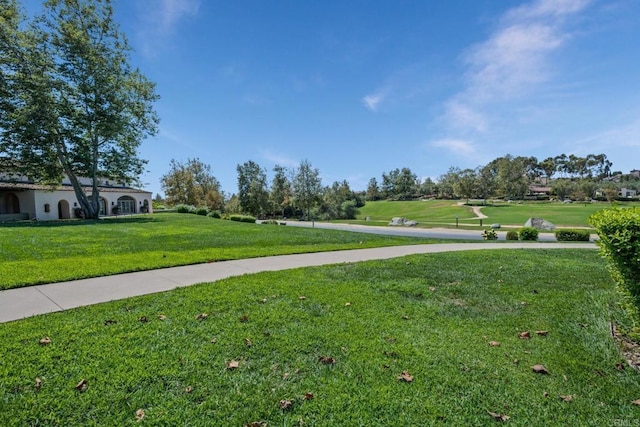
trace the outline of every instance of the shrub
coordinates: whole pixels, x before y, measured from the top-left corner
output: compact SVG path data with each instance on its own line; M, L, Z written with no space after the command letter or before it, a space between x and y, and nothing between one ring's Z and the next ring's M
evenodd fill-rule
M519 238L519 240L524 241L537 241L538 239L538 233L539 233L537 229L532 227L525 227L520 230L518 234Z
M221 218L221 214L220 211L212 211L208 213L208 216L214 218L220 219Z
M555 236L558 241L590 241L590 234L589 230L571 229L567 229L565 230L556 230Z
M254 223L256 222L256 218L252 216L244 215L235 214L228 216L231 221L243 222L250 223Z
M506 240L517 240L519 239L518 232L514 230L508 230L506 236Z
M196 208L192 205L182 204L180 204L175 207L177 213L195 213Z
M203 216L207 216L208 212L208 208L204 207L199 207L194 210L194 212L195 214Z
M589 224L595 228L599 237L598 244L606 260L613 279L631 299L636 308L640 310L640 208L612 208L599 211L589 216Z
M279 224L278 221L274 220L266 220L262 221L262 224L273 225L277 225Z
M491 229L485 229L483 233L482 234L484 240L497 240L498 238L497 232L495 230Z

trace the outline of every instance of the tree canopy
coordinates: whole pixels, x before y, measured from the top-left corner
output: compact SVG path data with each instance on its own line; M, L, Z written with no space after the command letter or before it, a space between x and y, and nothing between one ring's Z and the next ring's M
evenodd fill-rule
M155 92L155 85L130 64L130 48L114 17L110 0L47 0L42 15L26 24L15 0L0 0L0 156L14 173L25 175L37 182L59 185L65 175L70 180L81 207L87 217L97 218L99 211L99 185L102 177L126 184L138 183L146 162L138 156L138 148L143 140L157 132L158 117L152 105L158 98ZM80 180L81 176L91 178L90 188L85 188Z

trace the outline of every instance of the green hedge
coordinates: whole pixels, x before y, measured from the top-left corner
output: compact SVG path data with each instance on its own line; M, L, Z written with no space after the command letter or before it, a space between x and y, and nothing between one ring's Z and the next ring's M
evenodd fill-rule
M252 216L234 214L229 216L229 220L233 221L250 223L254 223L256 222L256 218Z
M603 255L606 259L613 278L623 289L627 291L636 307L640 309L640 207L632 208L612 208L596 212L589 217L589 224L595 228L599 237L598 244Z
M590 239L590 230L572 229L565 229L563 230L556 230L555 236L558 241L584 241L588 242Z
M532 227L525 227L521 229L520 230L518 234L519 238L519 240L524 241L537 241L538 239L538 233L539 233L537 229Z
M519 239L518 232L514 230L508 230L506 236L506 240L517 240Z

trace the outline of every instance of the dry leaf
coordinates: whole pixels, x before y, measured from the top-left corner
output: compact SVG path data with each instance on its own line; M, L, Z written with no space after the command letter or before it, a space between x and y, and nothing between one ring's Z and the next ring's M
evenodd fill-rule
M560 395L559 398L565 402L569 402L573 401L573 396L571 395Z
M227 369L231 370L236 369L239 367L239 362L235 360L232 360L226 364Z
M253 421L255 422L248 423L243 426L245 427L266 427L267 425L267 423L262 421Z
M509 420L510 418L509 416L504 414L500 414L488 411L488 414L492 417L497 421L504 421L502 422Z
M624 364L620 363L617 363L615 367L617 369L615 370L621 371L625 369L625 368Z
M140 322L142 323L146 323L148 320L146 316L141 316L139 319Z
M208 316L208 314L206 313L201 313L196 316L196 320L203 320L207 318Z
M305 400L312 400L314 398L314 394L312 392L309 392L305 393L305 394L303 398Z
M521 339L528 339L530 338L530 334L529 331L523 331L517 336Z
M81 391L85 391L88 387L88 385L86 379L82 379L75 387L76 390Z
M47 345L51 343L52 342L51 339L47 336L39 340L39 344L42 345Z
M299 300L304 300L307 298L304 296L299 296Z
M409 319L409 316L408 315L404 315L403 314L402 319L407 320Z
M144 418L145 414L144 410L142 409L138 409L136 412L135 417L138 422L142 420Z
M327 356L320 356L318 359L320 363L328 365L332 365L335 364L335 360L333 357Z
M499 346L501 345L500 342L494 341L490 341L489 344L489 346L495 347L493 346Z
M158 319L162 321L166 320L168 318L165 315L161 314L159 316L158 314Z
M267 298L263 298L263 299L259 301L262 303L266 303L268 301Z
M414 378L408 371L404 371L396 378L399 380L405 382L412 382Z
M284 400L280 400L279 405L280 409L284 411L290 409L293 405L293 400L289 400L283 399Z
M518 360L517 358L513 360L514 365L515 364L518 364L519 362L519 358Z
M636 399L638 400L635 400L631 402L633 405L640 406L640 399Z
M249 319L248 315L245 314L243 315L239 318L240 322L245 323L247 323Z
M42 384L42 380L40 378L36 378L35 381L35 388L39 390L40 388L41 390Z
M539 330L541 331L535 331L536 334L540 336L544 336L548 335L548 331L544 330Z
M245 338L244 340L247 347L251 347L252 346L252 342L249 338Z
M193 389L192 386L187 386L185 389L185 393L191 393Z
M547 398L549 397L549 393L545 391L543 394L543 397Z
M352 304L349 302L348 302L344 304L346 305L344 306L348 307Z
M532 369L535 373L542 374L549 374L549 372L545 366L543 365L537 364L533 366L532 365Z
M115 324L118 322L112 319L109 319L105 321L104 324L106 326L113 324Z
M217 343L217 339L218 338L214 337L211 339L211 343L213 344L216 344Z
M433 292L437 289L436 288L432 286L428 288L429 290L429 291Z

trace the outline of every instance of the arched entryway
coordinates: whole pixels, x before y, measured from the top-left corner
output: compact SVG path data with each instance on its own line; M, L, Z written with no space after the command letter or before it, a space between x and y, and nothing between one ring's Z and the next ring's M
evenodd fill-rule
M71 217L70 208L69 203L65 200L63 199L58 202L58 218L61 219L70 219Z
M99 215L103 216L107 214L107 202L105 198L100 197L99 202Z
M118 199L117 204L120 214L131 214L136 213L136 206L135 199L129 196L123 196Z
M15 214L20 213L20 206L18 197L12 191L7 193L0 193L0 214Z

